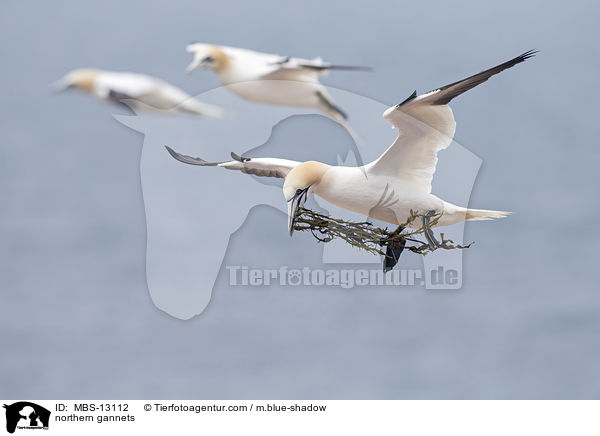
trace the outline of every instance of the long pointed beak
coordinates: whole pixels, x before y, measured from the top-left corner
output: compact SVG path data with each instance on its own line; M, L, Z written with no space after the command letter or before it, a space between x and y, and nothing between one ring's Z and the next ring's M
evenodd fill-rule
M58 93L66 90L70 88L72 84L67 80L63 78L55 82L50 85L50 91L54 93Z
M295 198L288 202L288 228L290 237L293 235L295 222L297 213L297 207L296 200Z
M188 74L192 73L194 71L200 67L201 63L202 63L200 58L194 58L194 59L188 66L185 70L185 73Z
M288 227L290 238L293 234L295 225L299 209L303 207L307 197L308 187L306 189L293 196L293 198L289 200L288 205Z

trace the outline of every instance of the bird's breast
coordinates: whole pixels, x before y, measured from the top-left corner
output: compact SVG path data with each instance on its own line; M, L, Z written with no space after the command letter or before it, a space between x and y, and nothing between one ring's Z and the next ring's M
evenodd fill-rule
M318 187L314 192L327 201L339 207L383 221L395 224L405 222L410 216L412 211L425 213L430 210L437 210L443 207L441 200L434 196L421 190L408 182L395 178L376 176L368 176L361 168L343 167L333 167L326 174Z
M312 83L306 82L286 80L250 80L237 82L226 83L227 89L241 97L250 101L267 104L311 107L318 106L319 102L316 91L320 85Z

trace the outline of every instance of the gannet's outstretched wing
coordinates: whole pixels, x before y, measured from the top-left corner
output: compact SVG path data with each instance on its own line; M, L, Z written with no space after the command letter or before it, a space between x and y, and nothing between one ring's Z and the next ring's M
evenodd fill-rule
M431 182L436 168L438 151L449 146L455 133L456 125L452 111L447 104L455 97L484 82L490 77L535 55L536 51L529 51L517 57L497 66L457 82L442 87L418 96L416 91L403 102L387 110L382 116L398 129L399 135L395 142L375 161L365 167L368 173L379 175L387 175L400 178L409 181L426 192L431 192Z
M265 79L277 79L282 80L291 75L306 74L316 75L323 74L330 70L368 70L372 68L361 66L339 65L326 62L320 58L306 59L261 52L235 47L215 45L197 42L187 45L186 50L194 55L194 59L186 71L191 72L207 59L213 61L218 58L224 63L235 62L238 67L237 72L242 81Z
M177 153L172 148L165 146L168 152L177 160L181 162L193 165L206 166L217 166L232 170L238 170L244 173L258 176L267 177L285 178L291 169L300 164L300 162L290 160L275 158L252 158L242 157L232 152L231 155L234 160L222 162L208 162L200 158L195 158Z
M98 73L96 80L96 91L100 97L118 103L129 99L128 104L139 102L146 107L143 109L153 109L159 111L170 111L204 116L223 117L223 109L198 101L184 91L160 79L142 74L123 72L102 72Z

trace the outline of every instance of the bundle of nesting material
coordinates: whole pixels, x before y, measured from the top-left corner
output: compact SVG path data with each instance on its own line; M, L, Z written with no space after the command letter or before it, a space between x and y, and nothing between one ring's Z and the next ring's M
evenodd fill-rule
M445 239L444 234L440 232L441 242L436 245L416 239L417 235L422 235L436 225L442 214L429 216L428 223L417 229L406 230L408 226L418 218L423 216L412 211L406 222L393 231L378 227L369 222L352 222L334 218L301 207L298 212L293 228L298 231L310 231L319 242L326 243L338 238L353 246L373 254L377 254L389 257L390 251L395 252L405 249L418 254L425 255L438 249L462 249L469 248L472 244L464 245L455 244L452 240Z

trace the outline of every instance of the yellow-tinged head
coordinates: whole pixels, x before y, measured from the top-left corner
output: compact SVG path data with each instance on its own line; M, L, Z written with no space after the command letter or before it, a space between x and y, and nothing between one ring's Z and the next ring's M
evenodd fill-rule
M293 227L295 223L298 211L304 204L310 194L317 188L321 181L329 166L323 163L314 161L309 161L301 164L292 169L288 174L283 185L283 191L288 207L288 226L290 237L293 233Z
M218 73L227 67L230 61L229 57L219 46L200 43L192 43L187 46L187 51L193 54L194 58L190 65L186 68L185 72L189 74L195 70L200 68L205 69L212 69Z
M78 69L70 72L65 76L53 85L54 90L57 92L72 88L84 91L89 92L93 89L98 70L92 69Z

